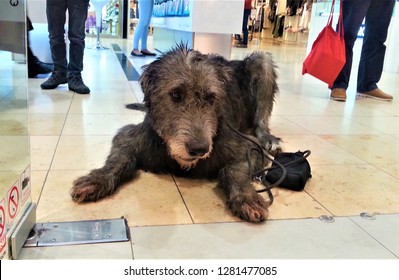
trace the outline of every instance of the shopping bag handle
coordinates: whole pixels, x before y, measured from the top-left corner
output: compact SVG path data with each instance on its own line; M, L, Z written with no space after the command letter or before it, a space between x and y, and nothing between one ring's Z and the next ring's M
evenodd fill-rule
M339 33L341 38L344 38L344 32L343 21L342 4L342 0L340 2L340 10L338 22L338 33ZM333 17L335 2L335 0L333 0L332 3L331 9L329 17L327 24L327 25L332 26Z

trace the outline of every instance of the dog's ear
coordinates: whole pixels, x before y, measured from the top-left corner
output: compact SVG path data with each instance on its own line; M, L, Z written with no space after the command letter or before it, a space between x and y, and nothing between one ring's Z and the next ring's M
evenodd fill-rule
M154 82L156 78L156 72L154 66L155 62L151 63L151 64L143 66L143 72L139 79L140 85L144 95L144 102L146 107L149 108L151 107L150 100L151 92L153 92Z
M218 67L215 67L215 69L217 69L218 78L225 84L230 82L234 73L234 72L233 68L228 66L225 64L216 62Z
M234 69L233 71L232 67L228 66L228 61L223 57L219 55L215 54L208 54L207 57L207 61L208 61L214 64L219 78L223 83L229 83L232 78L233 73L234 75Z
M233 73L233 69L230 67L223 66L223 67L218 68L218 72L219 76L223 83L227 83L231 81Z

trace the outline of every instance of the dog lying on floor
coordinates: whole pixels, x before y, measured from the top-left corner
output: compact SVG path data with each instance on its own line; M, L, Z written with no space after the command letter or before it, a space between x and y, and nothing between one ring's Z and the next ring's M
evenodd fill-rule
M248 222L260 222L267 219L269 203L253 187L251 174L265 167L263 159L254 153L247 152L255 147L254 140L270 152L275 154L281 151L280 139L270 134L268 123L273 107L275 96L278 90L276 67L269 53L254 52L242 60L229 61L218 55L200 53L183 45L179 45L144 67L140 82L144 95L144 103L146 114L144 121L137 125L127 125L121 128L113 139L111 151L103 167L92 170L89 174L76 179L71 190L71 197L77 202L94 201L113 194L122 184L134 178L138 170L144 170L156 173L169 173L179 176L194 178L218 179L218 185L224 189L228 206L233 214ZM246 134L252 141L244 140L236 131Z

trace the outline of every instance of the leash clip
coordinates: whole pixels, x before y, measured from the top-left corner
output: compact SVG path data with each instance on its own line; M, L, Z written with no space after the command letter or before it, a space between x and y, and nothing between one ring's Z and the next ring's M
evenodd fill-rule
M258 175L253 177L253 180L258 181L262 183L263 183L264 177L265 179L265 174L261 174L263 175Z

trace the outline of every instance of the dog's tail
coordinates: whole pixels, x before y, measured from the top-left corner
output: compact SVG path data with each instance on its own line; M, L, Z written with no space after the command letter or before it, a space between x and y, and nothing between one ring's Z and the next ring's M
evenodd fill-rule
M260 140L265 134L269 134L269 127L268 123L272 112L276 94L278 91L276 65L274 62L270 53L255 52L244 59L244 68L246 73L246 77L249 77L249 84L248 88L251 93L251 97L253 98L252 103L256 105L253 118L254 121L255 133Z
M145 103L130 103L132 104L128 104L125 106L126 108L135 110L144 111L144 112L148 110L146 108L144 104Z

